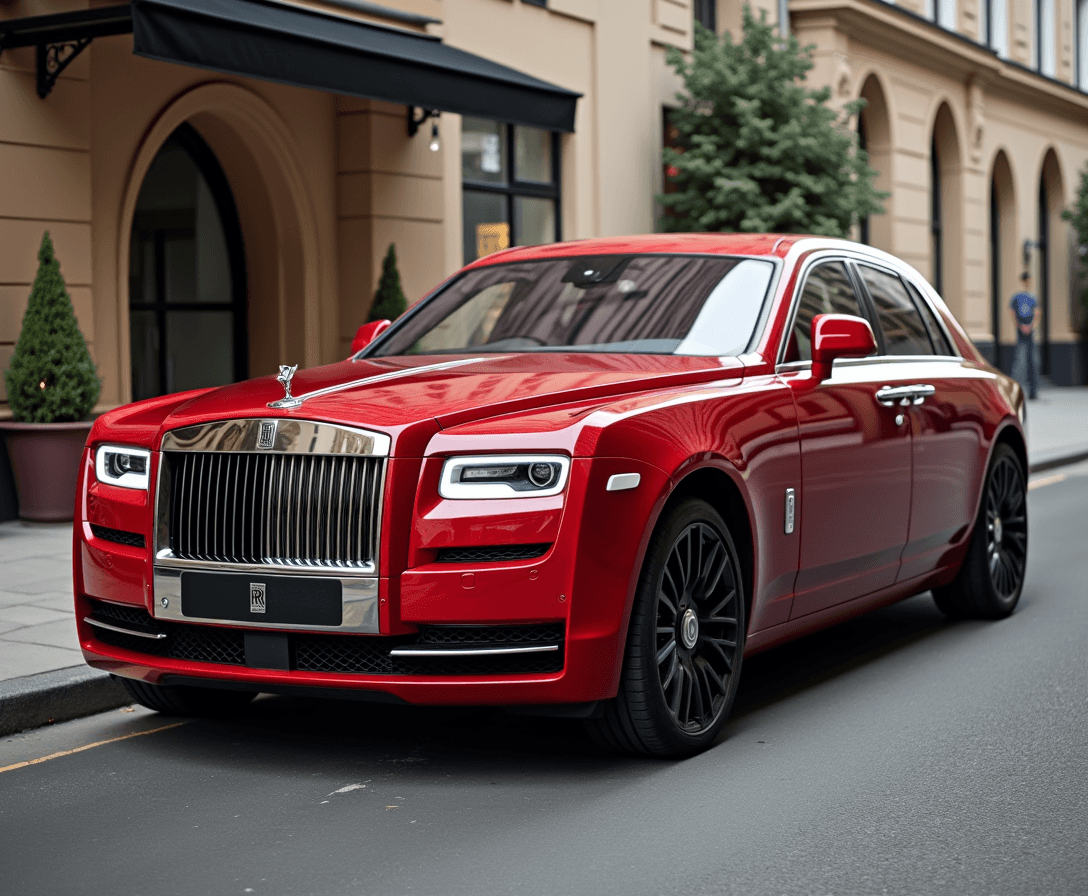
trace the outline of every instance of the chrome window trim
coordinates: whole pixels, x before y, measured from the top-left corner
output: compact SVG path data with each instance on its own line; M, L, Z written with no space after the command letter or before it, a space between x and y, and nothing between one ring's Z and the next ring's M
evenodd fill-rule
M962 363L963 359L959 356L937 355L874 355L861 358L840 358L835 361L835 366L845 366L882 365L903 363L936 362L943 362ZM811 361L781 363L776 366L776 373L780 373L810 369Z
M948 345L954 349L956 345L941 314L935 306L928 292L928 284L923 288L909 272L900 268L883 258L875 258L857 250L831 248L813 251L801 265L797 280L799 286L795 288L787 321L776 355L775 371L796 370L811 366L811 361L783 362L789 336L792 331L801 294L810 271L817 264L828 261L842 261L848 265L852 263L864 263L895 274L912 286L924 300L935 317ZM924 357L928 359L951 359L962 362L962 355L903 356L890 356L879 355L864 359L841 359L835 363L871 361L879 357ZM864 306L863 296L858 298Z
M379 634L378 589L378 577L337 577L342 587L342 623L338 626L331 626L273 623L249 620L242 621L188 616L182 613L181 590L182 569L166 568L156 563L154 574L154 600L152 606L154 618L177 622L221 625L236 628L252 628L301 631ZM259 574L268 574L271 567L200 563L191 567L203 572L214 571L237 573L249 571ZM313 571L294 568L290 572L301 575Z
M385 434L364 429L302 419L272 417L268 418L243 418L217 421L168 431L163 437L160 451L278 453L330 455L389 456L392 438ZM258 447L261 426L265 423L276 423L273 447L267 449Z
M800 300L812 269L822 263L840 261L847 265L851 258L844 251L837 249L830 249L814 252L807 258L802 266L797 278L794 294L791 298L791 305L787 320L787 326L784 330L776 355L776 369L787 363L794 364L811 365L811 361L791 362L782 361L789 342L789 336L792 332ZM862 296L858 295L859 304L864 308ZM848 265L847 274L851 276Z

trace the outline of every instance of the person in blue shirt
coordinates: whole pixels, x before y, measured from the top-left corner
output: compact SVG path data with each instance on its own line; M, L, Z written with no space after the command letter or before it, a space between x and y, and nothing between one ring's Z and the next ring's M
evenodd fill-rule
M1037 300L1031 292L1031 274L1025 270L1021 275L1022 290L1012 297L1010 304L1011 313L1016 327L1017 341L1013 364L1013 375L1022 385L1026 382L1030 399L1037 399L1038 375L1035 356L1033 335L1038 322L1039 312Z

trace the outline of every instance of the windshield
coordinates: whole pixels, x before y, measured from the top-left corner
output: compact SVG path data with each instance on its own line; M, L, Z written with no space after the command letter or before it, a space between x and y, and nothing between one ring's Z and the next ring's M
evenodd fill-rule
M729 356L744 352L753 334L774 271L770 261L720 256L629 255L566 258L496 265L467 272L393 327L365 354L369 357L422 354L570 351Z

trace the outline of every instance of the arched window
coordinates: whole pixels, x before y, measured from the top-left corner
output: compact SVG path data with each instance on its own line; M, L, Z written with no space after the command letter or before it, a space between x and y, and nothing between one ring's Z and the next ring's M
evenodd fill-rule
M861 114L859 114L857 126L858 136L858 146L861 151L867 151L866 116L863 109ZM867 245L871 245L870 238L870 225L869 216L864 216L859 219L859 241Z
M132 224L130 255L129 298L133 400L240 380L247 376L245 300L246 290L242 237L236 208L227 180L209 147L190 125L182 125L167 139L153 161L141 187Z
M1049 374L1049 350L1050 310L1049 279L1050 257L1049 236L1050 212L1045 169L1039 181L1038 204L1038 228L1037 237L1038 257L1037 296L1042 315L1041 354L1041 373Z
M930 174L931 182L931 219L932 285L939 294L943 294L943 234L940 161L938 153L936 133L931 142Z

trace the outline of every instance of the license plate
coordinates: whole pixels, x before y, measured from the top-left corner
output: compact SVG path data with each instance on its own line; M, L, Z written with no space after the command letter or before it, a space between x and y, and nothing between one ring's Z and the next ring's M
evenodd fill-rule
M189 618L286 625L340 626L343 618L342 585L338 579L315 577L253 574L190 572L181 573L181 601L182 615Z

